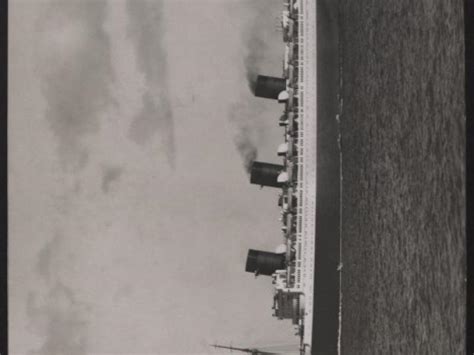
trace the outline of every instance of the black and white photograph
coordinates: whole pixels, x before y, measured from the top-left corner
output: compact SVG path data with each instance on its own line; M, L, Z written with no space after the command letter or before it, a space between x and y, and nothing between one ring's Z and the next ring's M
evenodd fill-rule
M466 330L474 321L468 314L468 242L466 230L467 74L474 64L466 55L474 39L467 31L467 3L458 0L8 0L8 17L5 120L6 177L5 238L0 254L5 271L5 300L0 313L5 318L0 355L219 355L234 354L269 355L472 354Z

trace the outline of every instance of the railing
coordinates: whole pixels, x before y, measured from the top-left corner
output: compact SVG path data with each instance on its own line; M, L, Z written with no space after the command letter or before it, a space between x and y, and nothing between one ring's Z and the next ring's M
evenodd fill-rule
M296 238L295 245L297 265L296 266L296 280L293 288L303 292L304 253L303 228L304 202L303 196L304 180L304 104L304 53L305 49L304 42L304 18L302 14L304 10L302 7L302 2L298 0L297 31L297 41L296 39L298 54L295 63L295 68L298 72L297 77L296 104L296 118L297 122L296 145L296 180L297 182L295 192L297 196L296 219Z

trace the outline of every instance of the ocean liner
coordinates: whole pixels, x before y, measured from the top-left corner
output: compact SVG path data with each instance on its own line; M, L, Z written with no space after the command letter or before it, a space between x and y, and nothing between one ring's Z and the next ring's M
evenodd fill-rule
M283 160L281 165L254 161L250 169L250 183L280 189L278 203L281 208L281 215L283 242L274 252L249 249L245 269L253 274L271 277L274 289L273 314L276 318L291 320L300 339L300 354L310 354L312 343L314 272L316 203L316 130L317 125L316 100L316 0L290 0L284 3L282 20L283 36L285 52L282 78L261 75L257 77L254 87L255 96L274 100L283 105L284 111L278 122L284 131L284 140L278 148L277 153Z

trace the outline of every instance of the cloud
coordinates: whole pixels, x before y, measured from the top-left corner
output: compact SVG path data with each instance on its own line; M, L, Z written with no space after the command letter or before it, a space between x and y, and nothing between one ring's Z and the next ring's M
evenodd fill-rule
M147 92L142 97L142 106L139 112L135 117L129 129L129 137L136 143L142 145L148 143L154 136L159 132L162 148L166 155L170 166L174 168L175 162L175 151L174 132L171 106L167 100L161 95L152 96L151 92ZM163 90L156 90L159 92L163 92Z
M53 257L58 253L61 243L61 239L59 235L56 235L52 240L48 241L45 245L40 251L38 255L37 269L40 275L47 280L49 280L51 276L52 264Z
M168 93L168 68L166 51L163 45L165 33L163 15L163 0L128 0L127 7L129 22L128 34L133 44L137 60L138 69L145 79L145 92L142 98L142 107L132 123L129 133L130 138L137 144L144 145L157 133L161 139L161 143L170 164L174 167L175 155L174 126L171 100Z
M163 0L127 0L127 6L129 21L128 34L133 41L136 51L138 68L142 73L146 74L146 80L153 84L162 84L166 78L167 72L167 64L166 53L163 44L164 35Z
M104 193L108 193L111 185L120 178L123 172L123 169L119 167L115 166L107 166L103 168L101 189Z
M38 44L38 63L37 70L41 79L41 87L47 106L45 115L57 139L60 160L64 168L74 170L83 167L88 160L89 150L84 141L84 137L99 130L100 126L100 115L112 100L110 86L113 79L112 65L110 55L110 40L103 26L105 21L107 4L105 0L93 1L51 1L44 9L44 15L39 19L38 26L39 39Z
M41 346L30 353L41 355L58 355L68 354L73 355L86 354L88 321L87 317L91 309L86 303L79 301L74 291L58 278L57 272L58 256L62 255L62 238L60 234L56 234L54 238L47 242L38 254L37 269L39 274L45 283L46 291L38 287L28 293L26 308L31 327L44 338Z
M34 327L44 338L44 340L40 348L31 352L32 354L43 355L77 355L86 354L87 346L87 332L88 322L86 318L89 309L85 304L78 301L71 289L67 287L64 283L57 281L49 291L42 304L38 300L36 294L32 292L28 293L27 308L27 314L30 318Z

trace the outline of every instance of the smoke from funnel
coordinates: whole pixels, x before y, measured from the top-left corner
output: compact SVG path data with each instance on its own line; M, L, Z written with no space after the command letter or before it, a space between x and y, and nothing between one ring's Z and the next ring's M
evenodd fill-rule
M273 18L270 14L279 14L280 10L276 7L273 0L241 0L248 12L245 13L246 23L243 28L242 39L244 73L248 88L254 95L258 74L262 72L268 72L269 68L281 65L280 35L276 36L273 29ZM252 96L241 94L237 103L231 104L228 116L234 130L234 143L242 159L244 167L249 174L252 163L257 159L259 143L263 141L265 136L265 123L259 120L266 107Z
M264 52L265 42L260 38L253 35L249 38L248 38L246 43L247 49L247 53L244 59L244 63L246 71L246 75L249 88L253 94L255 91L258 74L260 71L260 64L264 59L262 53Z
M234 130L234 143L240 156L241 156L245 170L249 173L253 162L255 161L258 156L258 151L257 142L261 141L264 127L261 124L256 118L261 112L261 107L254 103L245 102L243 98L242 102L231 105L229 113L229 118Z
M250 174L252 163L257 159L258 153L257 147L255 145L251 140L247 132L246 133L247 129L240 129L234 140L238 151L242 158L245 169Z
M252 93L254 93L258 74L260 72L264 69L263 64L265 61L266 54L268 54L268 42L266 38L268 35L268 28L266 21L261 20L266 18L265 14L268 10L266 6L274 4L266 4L266 2L255 2L255 7L257 7L254 12L254 17L251 22L246 28L243 37L244 46L246 50L244 58L244 63L248 85Z
M256 72L252 71L251 71L247 69L247 80L249 87L249 88L254 95L256 87L257 76Z

